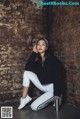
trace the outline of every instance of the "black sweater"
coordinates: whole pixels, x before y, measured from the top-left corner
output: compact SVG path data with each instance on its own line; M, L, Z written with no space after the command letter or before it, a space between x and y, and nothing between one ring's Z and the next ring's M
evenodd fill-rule
M27 62L26 67L25 65L25 70L34 72L35 73L36 73L42 85L43 84L47 84L54 83L54 96L60 96L62 91L63 79L63 75L61 63L57 57L53 55L48 55L43 64L41 60L42 59L36 59L37 57L37 53L33 52L32 53L30 57Z

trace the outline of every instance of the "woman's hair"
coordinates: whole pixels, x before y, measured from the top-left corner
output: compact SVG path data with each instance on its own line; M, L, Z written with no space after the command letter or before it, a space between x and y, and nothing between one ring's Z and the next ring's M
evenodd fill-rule
M47 47L48 47L48 43L49 44L47 39L45 38L39 38L36 43L36 46L40 40L46 41L45 42Z
M53 54L48 40L46 38L42 37L43 38L39 38L36 43L36 46L40 40L44 40L46 44L47 48L47 50L45 52L45 57L49 56L49 55ZM39 58L40 58L40 57L39 56Z

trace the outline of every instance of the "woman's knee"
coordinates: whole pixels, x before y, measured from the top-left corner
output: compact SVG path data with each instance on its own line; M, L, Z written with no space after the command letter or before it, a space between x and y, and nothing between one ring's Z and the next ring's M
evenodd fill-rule
M34 72L30 71L24 71L23 77L24 76L32 77L30 76L34 77L38 77L37 76Z
M24 71L23 76L26 76L28 73L28 71Z
M32 110L37 111L38 111L37 106L37 104L36 106L33 102L30 107L31 107Z

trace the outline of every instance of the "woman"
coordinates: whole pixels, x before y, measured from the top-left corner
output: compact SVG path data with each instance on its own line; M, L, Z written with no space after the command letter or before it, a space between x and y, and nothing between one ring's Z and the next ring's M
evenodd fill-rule
M54 98L59 98L60 94L61 96L62 87L61 89L62 85L62 76L61 63L56 56L52 55L48 52L49 43L48 43L47 39L43 38L42 38L38 40L36 44L33 48L33 51L25 67L25 70L23 76L23 91L22 96L20 100L20 104L18 108L18 109L22 109L25 105L31 101L32 99L28 94L28 90L30 85L30 81L40 90L45 93L43 93L40 97L39 97L31 104L31 108L32 110L36 110L36 111L43 108L52 101L53 101Z

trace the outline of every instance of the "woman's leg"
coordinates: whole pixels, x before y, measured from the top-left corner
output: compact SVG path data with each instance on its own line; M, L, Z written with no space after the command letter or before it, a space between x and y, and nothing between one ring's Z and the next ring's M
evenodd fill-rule
M22 97L23 99L26 98L27 94L28 96L28 91L30 83L30 81L28 77L27 78L26 70L23 75L23 86Z
M22 97L23 99L27 97L25 96L27 96L29 87L27 87L23 86Z
M53 96L54 98L53 91L53 84L48 84L50 85L44 86L47 90L47 92L46 92L34 101L31 105L32 110L35 110L36 111L41 109L45 107L51 102L53 101Z
M39 89L44 92L46 92L46 88L45 87L41 85L40 81L38 79L37 75L34 73L30 71L25 71L23 75L23 90L22 95L21 102L18 108L19 109L21 109L28 103L32 100L28 95L28 91L30 83L30 81Z
M26 93L28 93L28 89L30 84L30 80L35 86L36 87L43 92L46 92L46 88L41 84L36 74L30 71L25 71L23 77L23 86L26 87L26 91L27 89ZM24 93L25 88L23 91Z

